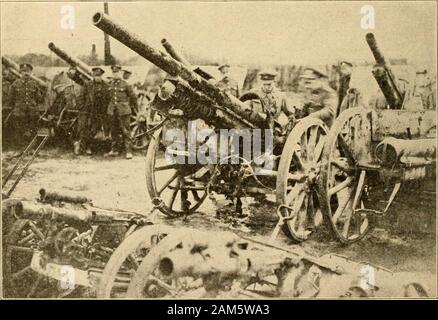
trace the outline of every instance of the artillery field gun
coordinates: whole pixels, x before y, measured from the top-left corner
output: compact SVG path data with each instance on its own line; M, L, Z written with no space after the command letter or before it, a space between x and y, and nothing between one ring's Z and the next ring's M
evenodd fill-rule
M168 54L156 50L102 13L93 15L93 24L166 72L168 76L152 103L152 108L164 118L155 128L146 157L146 184L153 205L168 216L177 217L188 215L198 209L209 193L216 192L234 200L238 210L241 197L274 194L277 199L279 222L272 235L281 229L294 240L303 241L319 229L324 217L336 239L346 244L361 240L372 227L373 217L385 214L403 182L427 178L434 175L436 155L436 110L423 110L410 95L400 90L372 35L366 36L377 62L373 73L388 102L388 109L374 110L358 106L343 111L329 128L319 119L308 117L302 119L289 130L275 130L276 123L269 116L255 112L246 102L259 97L244 95L240 100L218 89L206 72L193 66L174 50L166 40L162 42ZM44 285L60 296L72 295L76 289L101 298L225 297L254 298L285 297L426 297L428 291L414 279L365 263L358 263L333 254L317 257L307 254L298 246L283 248L226 232L206 231L152 224L146 215L94 207L86 198L61 195L41 190L39 204L7 199L3 201L3 253L5 286L10 297L48 295L38 289L42 280L53 285ZM220 158L218 162L201 162L196 155L206 154L218 143L212 138L220 129L235 130L239 133L248 131L266 144L257 157L249 159L240 152ZM209 134L179 148L180 143L190 140L191 130L196 126L210 128ZM393 187L383 208L376 206L375 193L382 186ZM168 133L176 129L183 133L175 140L167 142ZM85 74L87 68L68 58ZM226 139L225 150L237 144ZM247 141L238 138L237 145L245 145ZM265 143L270 139L274 146Z
M277 189L278 201L286 208L299 194L301 203L296 202L295 211L304 210L303 204L311 203L308 207L313 207L316 200L315 185L322 148L328 129L322 121L314 118L302 119L289 135L272 135L270 131L272 122L266 115L255 112L245 102L223 92L205 78L194 71L190 65L186 65L153 48L130 33L103 14L99 13L93 17L94 24L108 34L121 42L169 74L169 78L163 85L152 106L168 120L167 126L155 132L154 138L150 143L146 159L147 167L146 179L149 194L153 202L161 211L170 216L179 216L192 213L199 207L210 191L222 194L238 201L240 197L274 193ZM164 138L166 130L170 127L187 127L187 121L200 119L217 132L221 129L253 130L254 131L266 129L265 137L259 132L259 140L272 138L275 142L273 155L263 151L258 158L246 159L238 164L225 164L227 157L220 159L214 166L189 162L189 150L185 149L183 164L166 164L159 154L164 151L171 152ZM306 230L294 228L293 234L302 234L301 239L307 237ZM205 148L206 142L201 140L197 150ZM273 168L262 167L271 162ZM157 173L165 177L157 180ZM264 175L255 175L257 171ZM241 159L240 155L233 155Z
M436 143L433 136L426 138L436 126L435 110L421 110L421 105L406 107L417 102L399 90L389 67L378 49L373 34L368 34L367 40L377 62L373 73L388 102L388 110L374 110L357 107L344 111L329 128L320 120L308 117L301 119L293 129L282 136L274 135L274 148L268 159L274 165L268 170L261 168L267 160L251 159L237 165L223 164L222 160L214 166L190 162L190 150L184 150L185 163L166 164L159 157L160 152L170 152L164 138L166 127L156 131L155 136L149 147L146 159L147 167L146 180L149 194L154 204L163 212L171 216L185 215L197 210L209 192L214 191L235 198L275 192L280 220L274 235L281 229L294 240L303 241L321 225L323 215L331 227L333 235L341 242L348 243L359 240L370 230L372 223L369 217L383 214L387 211L403 181L425 178L434 172ZM193 70L192 66L171 52L179 61L153 48L102 13L97 13L92 19L96 26L169 74L153 104L157 111L163 114L174 127L191 120L200 119L217 132L221 129L238 129L273 128L273 123L267 116L253 111L243 102L223 92ZM385 208L366 207L374 202L373 193L382 182L394 185ZM202 150L209 141L199 141L198 150ZM157 173L166 174L166 178L157 179ZM255 175L258 169L264 175Z

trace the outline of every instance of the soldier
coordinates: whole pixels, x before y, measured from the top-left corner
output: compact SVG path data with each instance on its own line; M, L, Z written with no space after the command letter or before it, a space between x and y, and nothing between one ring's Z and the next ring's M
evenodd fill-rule
M230 67L227 63L222 65L217 69L221 72L221 76L220 80L216 83L216 86L228 93L236 97L239 97L239 90L237 81L236 81L229 76L229 71Z
M15 79L14 75L11 73L9 68L5 67L3 67L2 72L2 98L5 103L9 102L9 95L11 86Z
M336 115L338 103L338 98L336 93L329 85L327 75L317 69L311 68L306 68L300 77L303 83L305 89L304 96L304 105L305 113L309 116L318 118L325 122L330 127Z
M277 89L273 84L278 73L273 70L264 70L258 73L261 86L250 91L250 92L255 93L260 97L262 104L256 107L252 106L253 110L258 112L267 114L272 123L271 127L274 127L274 122L278 123L283 130L289 122L290 118L294 116L294 110L288 106L285 94Z
M21 137L22 135L27 138L36 133L39 116L38 105L44 102L44 92L39 86L37 82L30 77L33 69L31 64L23 63L25 64L20 64L20 71L22 75L22 78L15 80L11 86L9 97L9 104L15 117L14 125L15 125L14 131L15 137Z
M108 105L109 97L108 85L103 81L102 76L104 74L104 70L99 67L94 67L92 70L93 80L87 83L84 88L84 104L79 114L78 122L79 128L79 141L75 142L74 149L74 154L80 154L81 148L86 149L86 154L90 155L92 154L91 145L92 140L98 131L101 130L104 124Z
M338 99L338 110L337 114L339 114L341 105L344 98L347 94L348 91L351 78L352 68L353 67L352 63L351 63L347 61L341 61L340 63L339 78Z
M3 66L2 71L2 111L4 121L6 116L7 117L10 111L9 103L10 101L10 92L12 83L16 80L16 78L11 72L9 68Z
M112 147L110 152L105 155L112 156L116 156L119 154L119 150L120 145L124 145L127 160L132 158L132 142L130 132L130 118L132 113L132 109L137 109L137 99L131 86L126 81L122 79L121 72L121 68L119 65L115 65L111 67L113 74L113 78L109 85L109 103L107 113L110 117L111 125Z

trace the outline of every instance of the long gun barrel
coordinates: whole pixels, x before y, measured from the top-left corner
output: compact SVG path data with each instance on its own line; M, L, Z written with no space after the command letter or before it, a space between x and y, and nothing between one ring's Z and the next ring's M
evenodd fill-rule
M19 66L17 63L10 59L4 56L2 56L2 63L5 67L9 68L14 75L19 78L23 77L22 76L21 72L19 70ZM33 75L30 75L31 78L36 81L41 88L46 89L47 87L47 83L44 82L44 81Z
M383 55L379 49L376 40L373 33L368 33L366 36L366 40L371 50L376 61L376 64L373 68L373 74L386 99L387 102L391 109L401 109L403 102L403 96L400 91L397 85L397 82L391 70L388 66Z
M166 39L162 39L161 42L161 43L166 50L169 55L176 60L180 62L184 65L188 67L192 67L190 63L178 52L176 50L170 42Z
M68 54L63 50L58 47L52 42L48 44L48 48L53 52L60 58L71 66L77 68L86 78L91 79L92 75L92 72L90 67L86 64L80 60L71 56Z
M167 39L162 39L161 42L166 51L171 57L180 62L184 65L192 69L192 70L203 78L207 80L214 79L214 77L210 74L201 68L197 67L193 67L189 61L185 59L183 55L179 53Z
M214 85L194 72L188 67L171 57L153 48L144 41L139 39L137 36L130 33L103 13L96 13L93 17L93 22L95 26L116 39L173 77L179 77L188 83L194 89L202 93L228 112L236 115L246 122L249 128L267 128L269 124L266 120L266 116L253 112L242 102L236 98L224 92Z

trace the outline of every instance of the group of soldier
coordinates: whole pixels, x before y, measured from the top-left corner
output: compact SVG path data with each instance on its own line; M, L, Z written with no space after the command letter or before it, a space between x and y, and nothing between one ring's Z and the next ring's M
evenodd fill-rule
M111 66L112 74L108 83L102 77L105 71L99 67L92 68L92 73L93 79L84 85L83 101L82 105L79 109L79 116L78 120L79 130L79 140L74 143L74 154L80 154L84 149L87 155L92 155L92 146L93 138L100 129L110 127L111 139L111 150L105 156L115 156L124 151L127 159L132 159L132 141L130 131L130 122L132 111L138 108L137 101L137 97L131 84L127 81L131 72L122 71L120 64Z
M94 137L102 128L104 136L111 139L111 150L104 156L116 156L124 152L127 159L132 159L132 141L130 129L130 120L134 110L138 109L137 97L129 79L131 72L122 69L120 65L113 65L111 69L112 73L111 77L103 78L104 70L99 67L92 67L92 80L82 79L83 85L83 93L80 100L76 102L76 108L79 112L78 121L78 136L74 144L74 153L78 155L84 152L88 155L92 155ZM261 70L258 74L259 85L249 91L257 96L260 103L251 103L252 110L268 115L268 119L284 128L290 126L294 119L306 116L316 117L330 125L341 106L340 102L346 94L352 64L345 61L341 63L342 75L337 92L330 86L328 77L324 72L315 68L305 68L300 76L300 103L292 103L285 94L276 87L277 72L273 69ZM36 110L36 106L44 100L44 92L30 76L33 68L30 64L20 64L20 71L23 76L13 82L7 95L9 99L9 104L15 117L14 124L16 128L14 135L20 136L20 130L25 129L26 134L36 131L40 115ZM218 87L228 93L237 97L241 95L238 83L230 74L230 68L229 64L219 65L220 77L215 82Z
M272 119L272 127L275 122L283 128L287 128L297 118L301 118L305 116L317 117L330 126L333 120L339 112L341 107L340 101L346 96L349 85L352 64L346 61L340 63L342 68L341 71L338 91L334 90L330 85L328 75L324 72L316 68L304 68L299 77L299 93L294 95L299 97L299 101L292 101L286 97L286 94L278 89L275 84L278 73L272 69L261 70L258 74L258 81L259 85L248 92L255 94L260 103L252 103L251 108L255 111L267 115L267 119ZM235 96L239 97L239 89L235 80L231 79L228 75L229 65L225 65L218 67L222 74L223 78L216 83L218 87Z
M78 121L78 128L79 134L74 144L74 154L84 153L91 155L93 139L97 132L103 128L106 134L111 137L111 150L105 156L116 156L123 151L127 159L132 159L132 142L130 132L130 116L137 107L137 97L132 86L128 81L132 73L128 70L123 70L119 64L111 66L112 74L108 81L103 79L104 70L99 67L92 68L92 80L79 79L83 85L83 92L80 99L76 99L76 108L79 112ZM9 127L15 144L20 138L26 140L37 133L41 119L50 120L58 110L57 105L69 103L70 99L55 99L67 97L58 93L45 114L45 119L41 114L40 105L43 104L47 92L31 77L33 66L25 62L19 66L21 76L17 79L9 75L8 68L3 69L2 95L3 103L11 109L8 115L4 114L3 125L12 116ZM66 84L62 84L52 87L56 94L65 89Z

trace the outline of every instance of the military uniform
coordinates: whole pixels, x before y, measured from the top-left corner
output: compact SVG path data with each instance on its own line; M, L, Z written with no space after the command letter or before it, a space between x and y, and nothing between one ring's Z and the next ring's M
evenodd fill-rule
M24 133L24 136L36 133L38 118L39 120L39 105L44 102L44 93L41 89L36 81L29 77L23 76L23 77L14 81L10 87L9 98L9 105L12 110L12 114L15 118L14 121L15 129L17 137ZM24 64L19 67L27 67L32 70L31 66L27 64Z
M216 85L219 88L227 93L228 93L236 97L239 97L239 92L238 85L237 81L234 80L228 77L224 77L224 78L217 82Z
M83 106L79 112L79 117L78 121L80 144L88 150L91 141L94 137L104 125L108 104L109 96L108 85L103 80L99 82L94 80L86 84L84 88L84 99Z
M338 101L337 93L328 85L326 85L314 90L305 95L305 107L310 116L318 118L325 122L330 127L333 121L336 116Z
M7 74L3 74L2 81L2 110L3 122L8 117L11 110L9 103L10 103L10 93L12 84L16 79L16 77L9 73Z
M278 89L274 87L274 80L277 74L274 70L266 70L259 73L260 80L262 84L260 87L250 90L250 93L256 93L260 98L262 104L253 102L251 106L253 111L260 113L266 114L271 123L270 126L274 129L274 121L281 125L281 132L285 129L289 122L290 118L295 113L288 106L285 94Z
M336 117L349 106L353 105L352 100L353 96L348 94L350 86L351 76L351 68L354 66L349 62L343 61L339 63L340 68L339 75L338 99L338 105ZM350 101L343 101L349 99ZM348 99L346 97L349 95Z
M8 75L3 75L2 80L2 98L3 104L2 102L3 108L10 103L10 92L12 83L16 80L15 76L14 76L11 74L6 74Z
M216 84L216 86L227 93L237 97L240 95L237 81L228 76L228 69L231 67L227 64L222 64L224 65L219 66L218 70L222 73L222 77Z
M110 117L111 125L112 147L112 151L115 151L121 145L123 145L127 154L131 152L132 147L132 143L130 131L130 119L132 112L132 108L137 109L137 98L131 86L124 79L113 79L109 84L109 103L107 113Z
M278 119L282 111L287 115L290 113L288 109L287 104L286 98L284 93L275 88L270 92L266 92L261 88L256 88L250 91L251 93L255 93L261 98L262 106L253 107L254 111L265 113L269 113L274 119Z
M309 116L318 118L325 122L330 127L336 116L338 105L338 96L336 91L332 89L328 83L327 77L321 72L312 68L307 68L300 77L305 79L311 83L304 93L304 108Z

